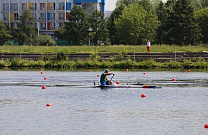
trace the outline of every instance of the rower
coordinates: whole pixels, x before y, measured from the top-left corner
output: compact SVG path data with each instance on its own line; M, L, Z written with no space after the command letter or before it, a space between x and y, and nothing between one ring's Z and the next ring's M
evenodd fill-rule
M116 75L113 73L109 73L109 70L107 69L105 69L103 73L102 73L100 77L100 81L101 85L112 85L113 84L112 80L113 76L110 81L108 78L107 80L107 75L114 75L112 76Z

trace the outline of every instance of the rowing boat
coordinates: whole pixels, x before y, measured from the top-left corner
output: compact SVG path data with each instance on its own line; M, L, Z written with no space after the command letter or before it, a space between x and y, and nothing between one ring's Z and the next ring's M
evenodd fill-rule
M162 88L162 86L147 85L140 86L130 85L123 85L114 84L110 85L94 85L94 87L107 88Z

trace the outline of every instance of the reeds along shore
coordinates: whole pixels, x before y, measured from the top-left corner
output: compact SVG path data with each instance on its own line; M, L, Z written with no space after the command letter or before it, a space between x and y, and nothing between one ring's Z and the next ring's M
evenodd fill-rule
M16 58L10 61L8 60L5 61L3 60L0 61L0 67L22 68L26 67L35 68L45 67L46 68L91 68L182 68L189 69L194 68L203 69L207 69L208 67L208 62L207 62L204 60L199 59L197 60L186 60L182 62L173 61L161 63L162 62L157 62L153 60L150 60L138 62L130 60L116 61L102 61L87 59L89 60L79 60L75 61L63 60L41 60L35 61L23 60L19 58Z

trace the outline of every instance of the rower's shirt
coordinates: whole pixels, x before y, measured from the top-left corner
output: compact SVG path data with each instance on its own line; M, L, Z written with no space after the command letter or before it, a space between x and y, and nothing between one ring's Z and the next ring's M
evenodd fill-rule
M100 78L100 82L106 82L107 78L105 75L105 71L104 73L102 73Z

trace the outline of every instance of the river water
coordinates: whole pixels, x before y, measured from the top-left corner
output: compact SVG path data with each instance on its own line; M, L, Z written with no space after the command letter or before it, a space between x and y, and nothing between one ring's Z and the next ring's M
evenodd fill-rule
M101 74L102 70L98 70L90 72L88 70L62 71L43 71L41 75L39 70L27 71L22 71L2 70L0 73L0 135L27 135L31 134L36 135L55 135L59 134L74 135L208 135L208 130L203 127L208 121L208 72L204 71L200 72L196 71L189 72L185 71L115 71L114 82L118 81L122 84L142 83L148 85L153 85L162 86L162 88L155 89L141 88L116 88L108 89L92 88L93 82L99 79L98 74ZM145 94L146 98L141 98L141 94ZM47 103L52 103L50 107L46 106ZM171 81L174 77L177 81ZM46 89L42 89L42 86L46 86ZM46 80L42 79L47 76Z

